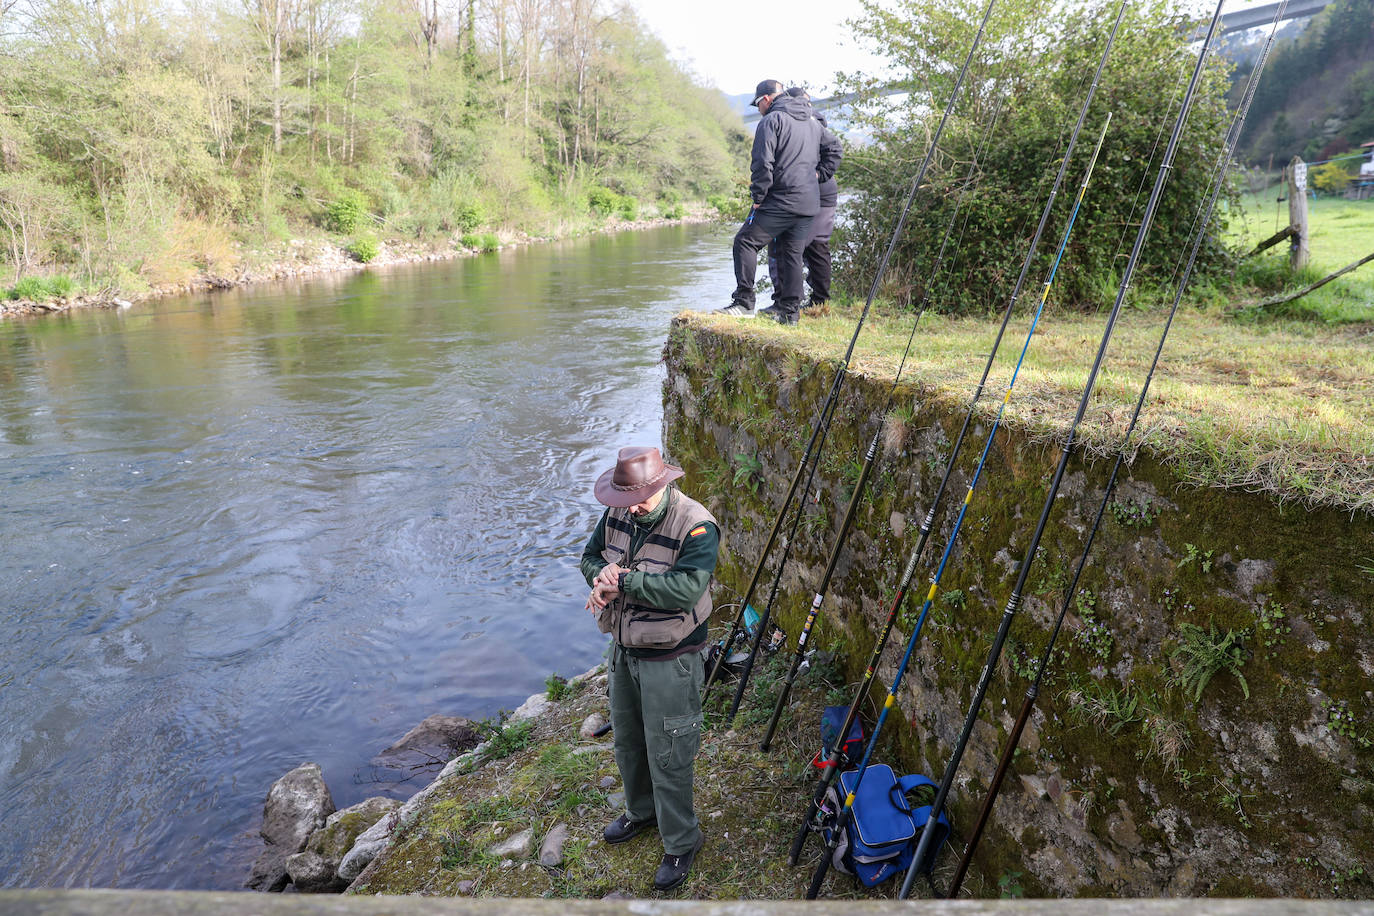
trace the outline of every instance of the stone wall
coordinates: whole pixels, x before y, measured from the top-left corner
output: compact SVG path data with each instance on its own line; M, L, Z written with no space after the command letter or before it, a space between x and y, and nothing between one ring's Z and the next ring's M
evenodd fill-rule
M1164 456L1140 453L1122 476L1055 654L1053 668L975 861L991 880L1015 870L1031 895L1374 896L1374 518L1288 506L1254 494L1182 486ZM716 512L726 536L716 603L745 587L836 370L802 355L688 318L676 321L665 349L665 446L688 473L682 486ZM1003 429L995 443L898 700L905 722L889 734L883 757L940 780L1063 445ZM921 386L918 369L898 390L884 424L883 449L823 606L818 645L840 650L855 681L867 662L963 417ZM1029 580L1028 592L950 796L956 835L972 823L1102 496L1111 462L1073 457ZM866 447L884 416L892 379L848 378L774 609L794 639L819 581ZM967 443L879 674L888 685L988 433L986 421ZM1233 659L1206 683L1186 665L1188 648Z

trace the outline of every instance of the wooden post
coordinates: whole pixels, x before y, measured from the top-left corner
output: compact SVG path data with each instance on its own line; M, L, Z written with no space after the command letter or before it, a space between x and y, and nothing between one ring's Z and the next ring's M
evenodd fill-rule
M1307 165L1300 157L1294 156L1289 165L1287 172L1290 225L1294 231L1290 246L1290 266L1295 271L1300 270L1307 265L1310 257L1308 224L1307 189Z

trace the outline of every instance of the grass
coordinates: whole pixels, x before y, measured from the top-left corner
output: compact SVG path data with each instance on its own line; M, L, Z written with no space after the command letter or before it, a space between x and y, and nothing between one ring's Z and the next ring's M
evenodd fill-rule
M41 301L53 298L65 297L72 294L76 287L75 281L64 275L56 275L49 277L30 276L23 278L7 289L4 298L11 300L21 300Z
M1240 281L1254 286L1266 296L1307 285L1374 252L1374 200L1352 201L1324 195L1308 203L1310 266L1295 275L1287 268L1289 245L1285 242L1242 262L1236 275ZM1295 302L1281 307L1280 316L1312 319L1333 323L1374 321L1374 264L1368 264ZM1236 208L1231 211L1228 241L1244 253L1288 224L1287 203L1276 204L1278 186L1263 191L1244 195Z
M813 837L796 869L786 865L787 853L813 783L814 771L805 764L820 743L816 717L828 693L839 689L830 666L820 665L799 677L792 696L807 714L784 717L770 754L757 749L786 660L780 652L757 666L748 697L732 729L724 727L721 712L734 690L731 682L712 690L696 768L695 804L707 841L685 886L665 895L653 890L651 881L662 852L655 833L615 847L605 844L600 831L618 813L609 796L621 788L609 744L579 740L579 725L589 713L607 711L605 675L593 678L568 695L555 712L538 720L527 747L440 784L414 824L403 831L369 872L365 893L514 897L599 898L614 892L641 898L798 899L803 896L822 849ZM896 897L900 879L868 891L832 869L821 895L828 898L863 899ZM534 828L534 845L530 858L509 862L489 854L492 845L526 828ZM570 829L562 865L547 868L537 865L538 846L557 823ZM937 885L946 887L958 856L947 850L937 862ZM989 881L974 872L965 893L996 894ZM914 896L929 895L925 881L916 883Z
M1217 309L1185 307L1176 318L1132 442L1174 468L1182 482L1268 493L1282 501L1374 512L1374 323L1333 325L1292 318L1237 323ZM1104 316L1057 312L1041 319L1002 422L1035 439L1062 441L1073 417L1106 321ZM928 314L923 317L897 399L928 398L955 415L963 415L984 365L997 325L988 319L957 319ZM1119 318L1094 393L1076 436L1081 448L1092 457L1117 453L1160 337L1162 314L1130 309ZM860 308L832 305L827 316L809 317L793 329L693 313L688 319L768 345L793 347L820 361L837 361L851 337ZM851 371L888 379L896 372L911 328L911 315L878 304L869 315L851 362ZM994 416L1020 350L1029 319L1013 318L978 409L986 419Z

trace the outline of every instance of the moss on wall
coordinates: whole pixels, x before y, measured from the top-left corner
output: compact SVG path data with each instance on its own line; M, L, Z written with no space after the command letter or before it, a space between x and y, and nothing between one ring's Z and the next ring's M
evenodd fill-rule
M1374 895L1374 683L1374 519L1290 507L1250 493L1182 486L1164 456L1140 453L1122 474L1054 654L1054 664L975 862L989 880L1015 870L1030 894L1139 894ZM867 662L964 417L937 410L916 369L888 400L892 379L850 376L843 385L814 480L807 488L773 611L794 638L817 587L869 441L880 432L883 448L823 605L818 645L841 649L856 681ZM665 439L668 452L688 471L683 485L719 517L727 541L717 577L727 590L744 591L837 371L789 350L680 320L665 345ZM1003 428L991 449L898 698L905 720L885 738L886 753L939 780L959 730L1062 447ZM1112 463L1071 458L1018 615L950 797L955 828L972 823L1099 506ZM936 525L880 667L880 684L889 684L989 432L976 422L954 470ZM774 570L770 564L755 604L761 608Z

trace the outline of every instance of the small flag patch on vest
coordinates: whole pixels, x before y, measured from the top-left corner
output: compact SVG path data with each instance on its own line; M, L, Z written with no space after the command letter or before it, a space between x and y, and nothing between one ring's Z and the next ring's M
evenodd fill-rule
M694 537L706 533L707 530L705 525L700 525L690 531L688 537Z

